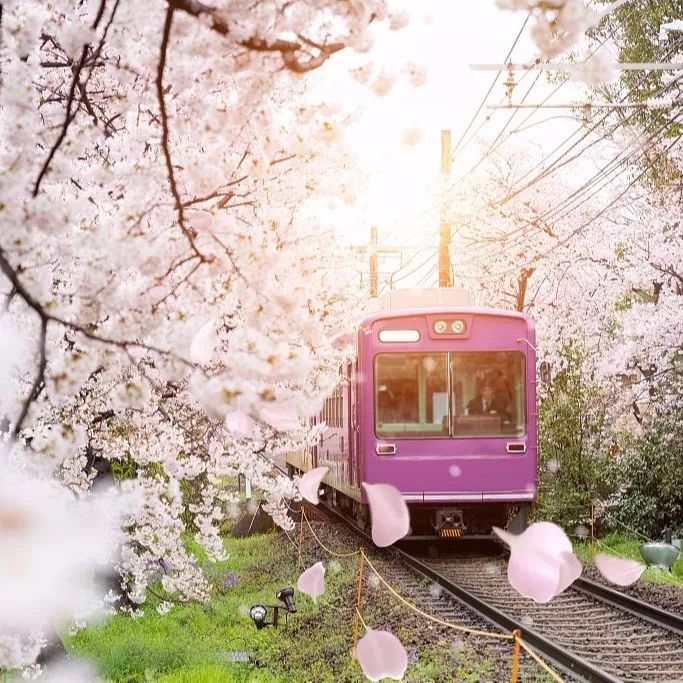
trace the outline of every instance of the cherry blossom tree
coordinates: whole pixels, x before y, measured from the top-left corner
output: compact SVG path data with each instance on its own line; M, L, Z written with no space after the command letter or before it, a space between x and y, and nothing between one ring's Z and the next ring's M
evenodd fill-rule
M335 341L345 330L356 301L343 273L347 257L335 247L329 220L311 221L304 208L311 199L326 200L331 211L355 192L358 180L340 143L346 115L327 103L317 103L306 92L306 76L344 50L368 51L373 27L386 19L397 30L406 19L388 15L381 1L306 0L260 4L237 2L90 0L79 3L5 2L0 9L0 221L0 288L4 337L0 376L7 388L0 399L6 458L45 480L55 481L85 500L102 473L137 482L139 497L116 562L130 607L135 613L152 581L163 594L163 611L174 600L205 599L208 587L184 540L192 532L213 557L221 557L220 522L236 510L234 497L225 487L226 477L244 474L264 491L266 508L283 526L290 524L283 501L298 494L290 481L273 472L270 457L318 438L300 419L317 411L336 381L343 351ZM0 666L17 664L0 653Z

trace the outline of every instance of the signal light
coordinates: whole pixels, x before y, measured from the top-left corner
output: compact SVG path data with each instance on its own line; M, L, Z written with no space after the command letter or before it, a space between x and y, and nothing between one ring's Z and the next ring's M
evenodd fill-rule
M459 319L451 322L451 331L455 334L463 334L466 330L466 325L465 320Z
M439 320L434 323L434 331L438 334L443 334L447 329L447 325L446 321L440 320Z

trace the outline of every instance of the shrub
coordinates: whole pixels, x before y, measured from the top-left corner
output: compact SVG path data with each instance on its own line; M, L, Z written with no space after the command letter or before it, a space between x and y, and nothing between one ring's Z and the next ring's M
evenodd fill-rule
M683 431L683 415L678 414L665 419L658 417L645 426L644 434L627 442L620 456L613 461L609 474L616 491L610 515L621 524L637 530L651 538L660 538L667 528L683 536L683 443L680 436Z
M539 409L539 500L535 516L560 524L571 533L577 527L586 526L590 519L590 504L604 499L610 492L609 480L606 476L608 465L607 457L611 450L612 437L607 427L607 413L608 397L588 373L585 355L576 343L568 343L562 351L560 365L550 386L541 398Z

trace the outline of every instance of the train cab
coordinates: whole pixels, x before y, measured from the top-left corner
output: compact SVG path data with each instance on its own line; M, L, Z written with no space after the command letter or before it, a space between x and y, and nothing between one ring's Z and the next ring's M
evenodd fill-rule
M323 486L332 502L348 511L362 528L370 522L362 482L393 484L402 493L411 513L411 537L489 538L492 526L523 528L528 507L535 498L537 449L535 335L533 321L523 313L494 309L472 308L459 301L446 300L450 290L428 290L395 296L362 322L358 331L355 357L343 368L333 420L326 439L307 456L288 460L293 469L304 470L317 466L329 466Z

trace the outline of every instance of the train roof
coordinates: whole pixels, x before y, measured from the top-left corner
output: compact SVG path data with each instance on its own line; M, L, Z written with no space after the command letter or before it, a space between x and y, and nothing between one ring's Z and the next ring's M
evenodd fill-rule
M444 314L486 316L519 319L524 320L533 330L535 321L527 314L522 312L491 308L464 306L437 306L418 307L390 309L377 311L365 317L361 323L361 327L369 326L379 320L393 319L397 318Z

